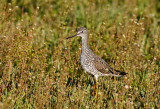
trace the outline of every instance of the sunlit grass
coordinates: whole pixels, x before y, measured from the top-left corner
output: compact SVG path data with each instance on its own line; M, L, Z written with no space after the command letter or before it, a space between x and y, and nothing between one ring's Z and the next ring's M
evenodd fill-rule
M18 2L15 0L8 1L2 0L0 4L0 86L0 108L66 108L138 108L160 108L160 54L160 3L155 0L147 0L143 1L139 0L132 0L120 1L116 0L110 1L102 1L93 0L92 2L88 1L66 1L60 0L55 2L51 0L41 1L24 1ZM65 38L76 33L77 27L86 27L88 30L90 48L94 51L94 53L101 57L114 68L127 72L127 76L122 78L112 77L103 77L99 78L99 87L97 103L94 102L94 97L92 93L94 89L92 76L87 73L82 69L80 64L81 40L78 36L69 40L65 40Z

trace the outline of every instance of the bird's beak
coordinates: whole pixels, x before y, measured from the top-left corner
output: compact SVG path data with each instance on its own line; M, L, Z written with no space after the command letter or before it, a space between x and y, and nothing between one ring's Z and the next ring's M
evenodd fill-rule
M75 35L68 37L65 39L69 39L74 37L78 35L76 33Z

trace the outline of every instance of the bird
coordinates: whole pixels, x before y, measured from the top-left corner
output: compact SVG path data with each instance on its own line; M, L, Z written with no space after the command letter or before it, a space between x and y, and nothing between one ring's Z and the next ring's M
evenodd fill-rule
M96 83L96 87L94 82L95 81L93 81L95 93L95 102L97 98L98 88L98 78L104 76L114 76L121 77L126 75L128 73L121 71L117 70L113 68L106 62L101 58L99 57L95 54L94 53L89 47L88 44L88 36L87 29L84 27L80 27L75 35L65 38L68 39L72 38L76 36L80 36L82 39L82 45L81 49L80 62L83 69L90 74L94 76Z

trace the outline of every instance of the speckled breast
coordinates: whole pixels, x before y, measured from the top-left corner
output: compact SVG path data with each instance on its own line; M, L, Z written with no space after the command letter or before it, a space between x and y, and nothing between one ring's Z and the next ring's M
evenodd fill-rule
M83 54L82 52L80 59L81 64L83 69L87 72L93 75L94 75L98 72L97 71L94 66L93 61L93 57L86 55L88 54Z

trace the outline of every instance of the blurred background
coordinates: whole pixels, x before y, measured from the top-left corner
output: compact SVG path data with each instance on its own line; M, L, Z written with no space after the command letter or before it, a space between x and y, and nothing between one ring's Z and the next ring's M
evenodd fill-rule
M1 0L0 3L0 108L25 108L45 108L49 109L53 108L68 108L75 109L80 108L84 109L93 108L107 108L111 109L118 108L149 108L156 109L160 108L160 24L160 0L84 0L29 0ZM99 87L97 103L94 102L94 97L92 93L94 89L92 76L85 72L81 67L80 63L81 43L81 39L77 37L66 41L65 38L76 33L76 29L80 27L86 27L88 31L89 41L89 45L93 52L102 58L114 68L127 72L127 76L122 78L112 77L103 77L99 78Z

